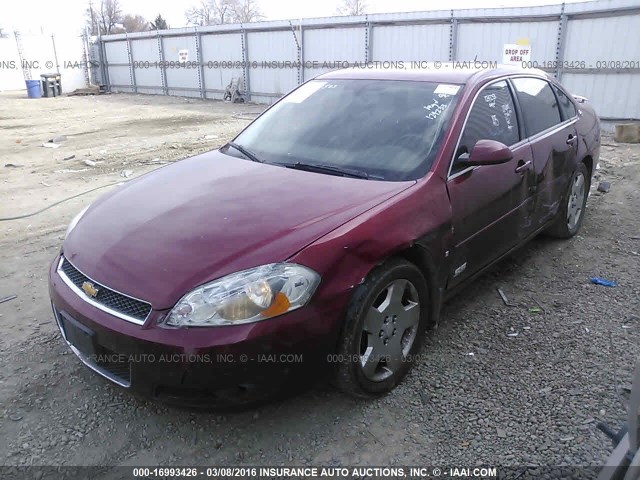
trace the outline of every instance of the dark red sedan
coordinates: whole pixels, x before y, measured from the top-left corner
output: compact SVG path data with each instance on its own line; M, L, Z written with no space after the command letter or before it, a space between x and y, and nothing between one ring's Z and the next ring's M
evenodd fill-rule
M102 197L74 219L50 271L50 293L57 322L68 345L86 365L117 384L165 401L239 404L256 393L281 389L295 372L330 371L341 390L363 397L390 391L407 372L421 348L427 327L437 321L442 302L473 277L542 231L566 239L576 234L582 223L592 175L599 157L600 120L584 99L577 100L544 72L503 67L493 70L341 70L319 76L282 98L224 147L168 166L128 183Z

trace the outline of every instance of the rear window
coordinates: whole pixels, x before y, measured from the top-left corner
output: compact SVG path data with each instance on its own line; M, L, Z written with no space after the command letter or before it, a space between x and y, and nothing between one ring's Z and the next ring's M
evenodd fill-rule
M535 78L515 78L512 79L523 115L527 136L532 136L538 133L554 126L561 122L560 112L556 98L548 82Z
M567 120L572 118L576 116L577 112L575 107L572 101L565 95L563 91L558 88L554 86L554 90L555 90L562 115L563 120Z

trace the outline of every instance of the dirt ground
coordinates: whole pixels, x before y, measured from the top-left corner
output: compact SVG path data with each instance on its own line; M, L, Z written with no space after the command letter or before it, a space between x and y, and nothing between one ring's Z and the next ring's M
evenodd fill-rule
M169 408L134 398L93 374L68 350L55 327L48 298L46 274L72 216L110 187L86 194L27 218L0 222L0 298L15 294L17 298L0 304L0 465L187 465L191 464L302 465L600 465L611 450L609 442L595 427L600 420L619 427L634 360L640 352L640 225L640 145L623 145L605 137L598 179L612 182L609 194L592 191L582 232L569 242L540 237L489 272L445 307L442 323L426 342L425 357L395 391L378 401L350 400L323 383L295 397L239 413L198 413ZM128 95L26 99L24 93L0 93L0 219L27 214L86 190L132 178L164 164L219 146L247 123L264 107L158 96ZM588 278L595 275L618 281L615 289L590 284ZM41 144L59 135L67 136L58 148L45 148ZM515 306L506 306L495 291L500 287Z

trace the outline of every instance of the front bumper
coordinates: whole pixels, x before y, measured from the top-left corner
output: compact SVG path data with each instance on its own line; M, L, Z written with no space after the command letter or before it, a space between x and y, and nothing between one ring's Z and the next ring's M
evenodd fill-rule
M63 281L57 272L58 256L49 270L49 290L55 317L62 334L72 350L89 368L118 385L150 398L188 406L239 404L279 393L291 383L292 374L301 373L307 379L312 369L319 375L330 370L326 358L334 349L337 330L336 326L346 299L331 302L322 309L311 305L275 318L256 323L235 326L169 329L158 326L158 322L169 312L152 310L145 322L139 325L117 318L89 303Z

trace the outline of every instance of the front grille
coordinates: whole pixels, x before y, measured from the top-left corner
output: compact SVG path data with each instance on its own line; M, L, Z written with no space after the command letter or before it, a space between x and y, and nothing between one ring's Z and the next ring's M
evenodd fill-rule
M151 310L151 305L145 302L135 299L114 291L92 280L77 269L64 257L60 268L61 272L82 292L82 285L86 282L91 282L98 291L96 297L90 297L81 292L81 295L109 309L142 322L146 319Z
M105 370L122 382L130 384L131 380L131 363L127 355L118 354L103 347L100 347L101 352L95 356L95 364L99 367Z

